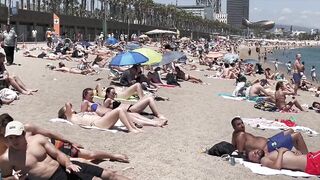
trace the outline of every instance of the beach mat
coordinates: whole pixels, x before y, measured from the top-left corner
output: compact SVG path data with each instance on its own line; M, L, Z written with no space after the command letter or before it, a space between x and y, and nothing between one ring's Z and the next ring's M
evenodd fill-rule
M262 166L261 164L249 162L237 158L236 161L245 166L245 167L250 169L253 173L263 175L284 175L294 177L316 177L313 175L311 175L304 172L298 171L288 170L284 169L280 170L273 169L266 167Z
M246 124L254 128L262 129L263 130L267 129L276 130L285 130L290 128L297 132L301 132L306 134L310 136L317 136L319 133L307 127L302 126L298 126L290 127L288 126L284 123L278 121L268 120L264 118L241 118L245 124Z
M81 127L85 129L93 129L102 131L106 131L114 133L116 133L120 131L127 131L127 128L123 125L121 121L118 120L114 126L113 125L112 129L108 129L100 128L95 126L91 126L79 125ZM52 118L54 119L50 119L49 121L55 123L65 123L70 125L74 125L73 123L67 120L59 118Z

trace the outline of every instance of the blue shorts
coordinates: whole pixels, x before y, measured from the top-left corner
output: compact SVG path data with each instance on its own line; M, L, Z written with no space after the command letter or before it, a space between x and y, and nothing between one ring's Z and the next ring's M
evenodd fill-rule
M301 79L302 77L300 73L293 73L293 80L295 84L300 84L301 83Z
M284 132L281 132L277 134L268 139L267 145L268 147L268 152L271 152L277 149L282 147L286 148L290 150L293 148L293 140L290 134L286 135L284 135Z

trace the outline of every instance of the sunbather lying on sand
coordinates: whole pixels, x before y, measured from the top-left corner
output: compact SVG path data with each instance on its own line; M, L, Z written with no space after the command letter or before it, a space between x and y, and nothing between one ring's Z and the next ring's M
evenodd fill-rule
M4 63L5 56L4 54L0 52L0 80L5 80L9 87L10 84L15 90L17 90L19 93L27 95L32 95L32 92L36 92L39 90L35 89L31 89L27 88L25 84L23 83L19 77L14 75L10 75L8 71L6 69Z
M72 67L70 68L66 67L64 63L63 62L59 62L59 68L53 68L54 71L66 72L76 74L81 74L86 75L90 73L94 73L96 71L93 69L88 67L88 68L81 69L78 67Z
M234 131L232 135L232 143L239 152L242 153L248 152L255 149L261 149L266 153L271 152L279 148L284 147L291 149L294 147L303 154L307 154L308 150L304 140L302 136L299 132L295 132L291 129L281 132L269 138L267 138L255 136L249 133L245 132L245 126L243 122L240 117L235 117L231 122Z
M137 133L142 132L142 130L138 129L134 124L132 119L129 117L127 115L122 108L117 108L105 114L101 117L94 112L84 112L76 113L72 108L72 104L70 103L66 103L64 107L61 108L58 112L58 118L60 118L68 120L72 122L73 123L84 126L95 126L99 128L108 129L112 128L116 123L119 119L124 125L128 130L128 132L132 132Z
M180 69L180 68L176 66L175 69L176 74L177 78L183 80L188 81L194 83L203 83L203 81L202 80L191 75L187 74Z
M93 95L94 97L93 89L89 88L87 88L83 90L83 94L82 95L83 100L81 104L81 112L95 112L97 115L102 116L112 111L112 109L99 104L93 101ZM158 127L162 127L167 124L167 121L165 120L161 120L157 121L155 120L151 120L135 112L130 112L124 107L122 107L124 114L125 114L135 122L137 126L142 125L153 126Z
M151 110L155 116L161 119L166 119L163 115L159 113L157 106L156 106L154 98L150 96L146 96L144 97L134 104L129 105L123 104L119 101L114 100L117 96L117 94L114 88L112 87L110 87L106 89L106 94L104 102L104 106L108 108L114 109L119 107L123 107L124 108L129 112L141 113L142 112L146 109L144 108L150 107Z
M101 151L92 151L85 149L80 145L67 139L60 134L51 131L47 129L43 129L37 126L30 124L25 124L24 126L25 132L29 133L32 135L40 134L46 137L51 138L51 140L55 140L55 144L58 149L65 153L69 150L63 145L67 144L71 145L69 151L71 153L66 155L75 158L81 158L91 160L97 160L108 159L123 162L129 162L128 157L122 154L112 154ZM6 125L10 122L14 120L9 114L5 113L0 115L0 167L3 178L12 174L12 172L8 165L2 161L5 153L8 148L6 138L5 140L4 136ZM61 146L58 148L59 144Z
M134 95L138 95L139 99L143 98L144 97L144 93L142 87L140 83L136 83L127 88L115 88L117 91L117 96L118 98L127 99L132 96ZM105 90L106 88L100 86L102 85L98 84L95 89L98 96L100 97L104 97L106 96L106 92ZM121 90L123 91L120 91Z
M282 147L278 149L269 153L267 153L261 149L257 149L253 150L248 153L248 160L252 162L259 163L260 163L264 166L274 169L278 169L279 170L283 169L287 169L296 171L297 170L308 173L309 174L316 175L320 175L320 151L316 152L310 152L306 154L301 154L294 152L293 152L286 148Z
M295 95L294 91L289 89L285 87L282 81L278 82L277 82L276 86L275 99L276 105L279 110L288 111L290 111L291 110L293 106L297 107L299 110L304 111L304 110L297 100L295 98L294 100L287 103L286 102L286 95Z

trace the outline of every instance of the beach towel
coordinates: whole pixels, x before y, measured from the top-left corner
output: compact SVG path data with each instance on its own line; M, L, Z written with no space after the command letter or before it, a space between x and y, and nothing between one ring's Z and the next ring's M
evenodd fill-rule
M223 97L221 98L228 99L238 101L244 101L251 102L255 102L259 99L253 100L251 100L244 96L234 96L230 93L219 93L218 96Z
M246 100L246 97L244 97L232 96L232 94L228 93L219 93L218 96L219 96L226 99L234 100L238 101L242 101Z
M254 128L262 129L263 130L267 129L278 130L285 130L290 128L297 132L300 132L308 134L310 136L317 136L319 133L307 127L297 125L292 127L287 126L285 123L277 121L269 120L268 120L264 118L241 118L245 124L246 124Z
M280 170L273 169L266 167L265 167L260 164L245 161L242 159L236 158L236 162L238 162L248 168L254 173L262 175L285 175L293 177L314 177L314 175L311 175L304 172L298 171L288 170L284 169Z
M127 128L123 125L121 121L118 120L116 124L114 125L112 129L108 129L100 128L95 126L91 126L79 125L81 127L85 129L94 129L98 130L111 132L114 133L118 132L119 130L126 131L127 131ZM54 119L50 119L49 121L55 123L57 122L62 123L66 123L70 125L74 125L73 123L67 120L59 118L52 118Z

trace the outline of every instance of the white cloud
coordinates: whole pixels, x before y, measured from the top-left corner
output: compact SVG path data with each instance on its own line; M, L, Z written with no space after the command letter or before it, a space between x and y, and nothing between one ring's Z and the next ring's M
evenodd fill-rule
M281 14L291 14L293 11L289 8L283 8L281 12Z

